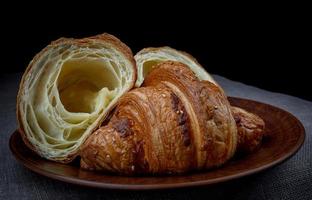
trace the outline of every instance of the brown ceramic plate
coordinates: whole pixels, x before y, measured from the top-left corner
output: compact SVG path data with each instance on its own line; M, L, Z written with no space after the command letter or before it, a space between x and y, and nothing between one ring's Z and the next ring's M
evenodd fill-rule
M21 162L24 166L37 173L48 177L62 181L80 185L102 188L138 190L154 189L175 188L191 186L207 185L222 182L252 174L266 169L280 163L296 153L303 143L305 136L305 131L300 121L288 112L270 105L250 100L235 98L229 98L232 105L240 107L257 114L266 122L266 131L271 133L271 137L264 140L261 148L256 152L246 156L234 158L223 166L214 170L199 172L194 172L189 174L176 176L148 177L125 177L81 170L77 162L69 165L52 162L39 157L25 146L18 132L14 132L10 139L10 148L17 160Z

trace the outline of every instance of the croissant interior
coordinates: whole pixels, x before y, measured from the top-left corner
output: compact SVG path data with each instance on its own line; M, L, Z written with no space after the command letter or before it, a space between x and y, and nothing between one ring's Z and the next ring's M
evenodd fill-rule
M137 64L138 72L138 77L136 83L136 87L138 87L143 83L144 79L156 65L162 62L167 61L175 61L180 62L184 64L190 68L195 74L199 80L205 80L209 81L213 83L217 83L215 81L210 74L206 72L204 68L199 64L195 58L185 52L179 51L169 47L161 47L159 48L147 48L143 49L135 55L135 59Z
M57 98L57 101L61 101L67 111L77 113L91 113L95 111L99 107L99 103L103 102L106 107L110 102L116 95L117 91L121 88L121 83L115 71L110 64L107 64L98 59L90 58L87 57L82 59L71 59L64 62L60 73L57 80L58 92L61 98Z
M25 143L40 155L48 159L63 162L69 162L76 156L79 146L94 129L99 126L113 107L120 96L130 89L134 84L136 73L136 69L133 58L129 49L116 38L108 34L104 34L95 37L82 39L61 39L53 43L40 52L29 65L23 77L20 87L18 96L17 111L20 128Z

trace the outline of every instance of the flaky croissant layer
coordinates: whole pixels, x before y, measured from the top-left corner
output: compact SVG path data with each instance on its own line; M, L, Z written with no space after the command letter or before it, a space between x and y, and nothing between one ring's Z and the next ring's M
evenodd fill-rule
M90 136L80 149L81 163L81 168L92 170L100 170L123 174L165 174L186 172L192 170L205 169L222 165L232 157L237 148L238 135L236 122L233 115L240 119L245 117L254 118L249 115L240 115L241 109L233 111L223 91L216 85L207 81L200 81L189 68L181 63L168 61L160 64L146 77L142 87L132 90L121 98L113 116L106 126L101 127ZM260 140L255 140L254 146L258 145ZM244 130L242 122L240 130ZM248 132L253 134L253 128ZM263 121L257 121L260 125Z
M59 162L68 163L76 157L80 146L85 140L102 122L114 107L119 97L132 88L136 79L136 65L130 49L118 39L111 35L104 33L104 34L82 39L62 38L53 42L36 55L29 65L24 74L19 89L17 100L17 117L19 124L19 130L24 141L28 147L44 158Z

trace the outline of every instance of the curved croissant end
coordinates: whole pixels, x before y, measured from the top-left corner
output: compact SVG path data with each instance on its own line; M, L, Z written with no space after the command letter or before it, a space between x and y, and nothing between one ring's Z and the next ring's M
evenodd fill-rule
M62 38L53 42L34 57L25 72L21 81L17 99L17 116L19 124L19 128L24 142L33 150L43 157L52 160L66 163L74 159L80 146L89 135L100 125L121 96L133 87L136 79L136 65L131 50L117 38L111 35L104 33L104 34L82 39Z
M145 48L140 51L135 55L135 59L137 64L138 70L138 77L135 86L138 87L143 83L144 79L149 73L158 63L171 60L171 61L175 61L180 62L188 66L195 74L199 80L206 80L211 82L217 84L210 74L206 72L204 68L200 65L194 57L189 54L185 52L179 51L169 47L160 47L158 48Z

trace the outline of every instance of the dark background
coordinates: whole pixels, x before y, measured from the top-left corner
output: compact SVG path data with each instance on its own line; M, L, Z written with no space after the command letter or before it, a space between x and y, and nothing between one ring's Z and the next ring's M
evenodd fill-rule
M94 11L89 9L81 10L71 9L70 13L56 9L44 10L33 13L27 10L22 13L16 11L5 14L1 17L2 25L2 45L4 50L2 61L1 73L11 73L22 72L26 67L33 56L53 40L63 37L84 37L107 32L117 36L131 48L134 54L144 47L167 45L177 49L186 51L193 55L210 73L220 75L234 80L253 85L269 90L294 95L305 99L312 100L312 94L309 89L311 60L311 46L308 42L308 31L311 24L307 19L304 12L289 10L277 9L256 11L252 10L242 13L238 11L224 16L222 12L211 16L205 9L195 10L191 8L185 10L175 9L166 9L150 12L137 12L123 14L123 10L114 11L114 9L101 11L101 9Z

